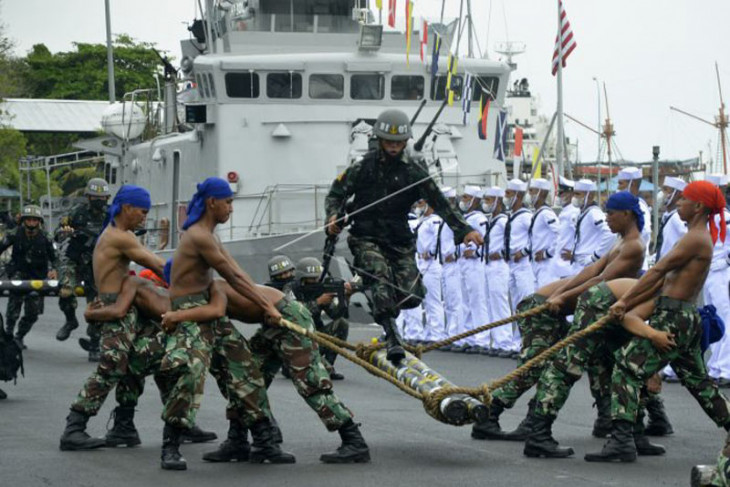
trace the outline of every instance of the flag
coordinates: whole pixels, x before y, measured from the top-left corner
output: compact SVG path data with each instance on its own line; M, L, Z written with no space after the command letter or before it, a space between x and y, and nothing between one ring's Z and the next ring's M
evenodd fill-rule
M382 10L382 0L376 0L376 7L378 10Z
M519 126L515 126L514 137L514 148L513 152L514 160L514 164L516 165L522 157L523 147L523 137L524 133L523 128Z
M483 94L480 101L480 115L478 123L478 135L481 140L486 140L488 137L487 128L488 116L491 100L486 94Z
M504 162L505 160L505 152L507 133L507 110L500 110L498 114L497 123L494 151L494 158Z
M440 36L434 31L434 38L432 55L431 68L431 74L434 78L438 72L438 63L441 45L442 41Z
M532 162L532 167L536 178L541 178L541 170L542 162L538 163L539 157L539 149L538 147L534 147L533 151ZM536 164L537 165L537 169L535 169Z
M405 0L405 25L406 47L406 62L409 67L409 59L411 46L412 28L412 12L413 2L410 0Z
M556 38L554 53L552 61L552 74L556 75L558 68L558 58L560 53L562 60L562 66L566 67L566 58L570 55L577 45L564 8L562 1L559 1L560 21L560 30L559 34Z
M426 53L428 38L428 24L426 20L422 18L422 27L420 39L420 58L422 62L426 63Z
M472 77L470 73L467 73L465 78L464 85L462 101L463 121L463 125L467 125L468 119L468 115L470 112L470 108L472 96L473 89L472 82Z
M388 25L393 28L395 28L396 20L396 0L389 0L388 13Z
M455 95L454 87L452 84L456 78L457 69L458 63L458 57L454 54L449 53L448 64L447 88L448 92L448 105L453 107L453 103Z

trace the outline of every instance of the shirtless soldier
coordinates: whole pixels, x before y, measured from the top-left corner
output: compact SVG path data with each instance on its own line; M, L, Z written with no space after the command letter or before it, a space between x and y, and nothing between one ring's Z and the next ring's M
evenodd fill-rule
M165 422L161 460L162 469L183 470L188 466L179 451L182 432L195 426L195 418L202 399L206 375L212 364L225 383L229 404L227 415L229 420L239 421L252 432L253 444L249 457L250 462L295 463L294 456L283 452L273 443L270 411L263 376L256 366L248 343L226 317L217 320L205 322L186 321L179 323L168 339L167 353L162 361L161 370L172 377L174 385L163 409L162 418ZM173 310L192 309L209 303L209 289L213 278L212 270L216 271L238 292L263 309L265 322L273 325L279 322L281 315L272 302L260 292L247 274L243 272L213 233L217 225L228 220L232 211L232 192L228 183L222 179L211 177L200 183L188 207L188 216L182 228L186 231L175 253L170 285L171 306Z
M578 297L586 290L597 283L622 277L636 277L643 263L644 249L640 233L643 226L643 218L637 198L628 192L620 192L612 195L607 202L607 222L611 230L621 237L610 251L595 263L583 269L577 276L563 279L547 285L521 301L516 309L519 314L547 302L550 306L550 311L518 321L522 339L522 349L518 365L523 364L564 337L570 327L565 317L574 313ZM504 410L512 408L520 397L538 381L545 367L536 367L521 377L492 392L493 400L490 409L490 417L487 422L473 425L472 438L523 441L530 432L530 420L535 400L530 400L528 414L516 431L506 433L500 429L499 418ZM608 391L598 394L599 386L592 387L592 391L599 405L599 418L602 405L607 418L610 414L610 399ZM604 389L610 384L610 370L605 371L597 367L591 377L605 384ZM598 377L601 373L605 374L602 381Z
M124 185L119 190L111 206L93 253L94 280L99 293L98 298L104 303L114 303L128 274L131 260L162 275L164 263L162 259L143 247L132 232L143 224L151 203L149 193L143 188L131 185ZM97 448L105 445L105 439L91 438L85 431L89 417L97 414L108 394L126 374L129 356L138 328L136 308L131 306L123 318L103 323L101 331L101 357L97 369L86 381L71 409L60 443L60 450L81 450Z

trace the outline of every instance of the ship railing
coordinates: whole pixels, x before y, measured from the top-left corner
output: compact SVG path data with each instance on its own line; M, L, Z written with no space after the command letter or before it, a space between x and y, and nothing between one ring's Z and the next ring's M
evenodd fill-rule
M300 231L310 230L324 224L324 199L330 188L330 184L302 184L285 183L267 186L262 193L238 196L234 199L247 199L258 198L258 203L250 221L245 231L248 235L255 236L265 234L270 235ZM285 198L300 195L308 196L304 198L297 198L297 204L304 204L310 194L313 219L295 221L275 220L274 207L277 203L284 202Z
M348 16L317 14L308 15L304 14L257 14L255 16L243 19L232 16L222 22L223 29L232 32L245 32L250 31L280 33L294 32L301 33L350 33L358 31L359 25Z
M122 103L128 103L139 106L142 110L145 116L145 127L140 137L142 141L149 140L163 133L164 133L164 106L160 99L160 86L156 88L146 89L138 89L125 93L122 99ZM127 114L125 109L123 115ZM129 121L122 121L128 123Z

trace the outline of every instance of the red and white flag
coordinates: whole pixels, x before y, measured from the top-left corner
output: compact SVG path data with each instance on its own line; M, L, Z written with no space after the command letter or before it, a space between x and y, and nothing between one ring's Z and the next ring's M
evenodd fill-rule
M574 38L570 23L567 18L566 13L562 1L559 1L560 21L560 34L556 38L554 53L552 61L552 74L557 75L559 54L560 53L562 60L562 66L565 67L567 58L575 48L577 44Z
M426 20L422 18L422 27L420 35L420 58L422 62L426 63L426 52L428 40L428 24Z
M396 0L389 0L388 9L388 24L391 28L395 28L396 20Z

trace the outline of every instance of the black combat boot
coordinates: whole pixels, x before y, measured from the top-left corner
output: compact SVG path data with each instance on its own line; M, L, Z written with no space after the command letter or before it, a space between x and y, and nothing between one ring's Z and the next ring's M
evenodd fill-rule
M67 322L59 329L56 335L56 339L59 341L64 341L69 338L71 333L74 329L78 328L79 324L75 316L66 316Z
M334 369L332 369L332 370L329 375L330 375L330 379L334 381L344 380L345 378L345 376Z
M644 417L643 409L640 409L637 419L634 425L633 434L636 448L638 456L657 456L666 454L666 449L661 445L651 443L649 439L645 434Z
M359 425L354 423L351 419L341 427L338 431L342 440L342 444L336 451L327 453L321 455L320 461L324 463L336 463L340 464L349 463L366 463L370 462L369 448L364 439L359 429Z
M112 429L108 431L105 438L106 446L112 447L121 446L133 447L141 444L138 432L133 422L135 411L133 406L118 406L112 411L113 425Z
M613 462L617 461L624 462L635 462L637 455L637 450L634 441L633 433L634 429L634 423L624 420L613 420L611 437L604 446L601 452L595 453L587 453L583 458L589 462Z
M525 456L537 458L541 457L550 458L565 458L573 455L574 451L571 447L561 448L558 443L552 436L551 430L554 419L549 417L536 414L533 414L532 423L532 431L526 440L523 452Z
M646 410L648 414L648 423L645 429L644 433L649 436L665 436L673 434L673 428L667 416L662 398L658 395L651 395L646 404Z
M211 431L206 431L202 429L196 425L192 428L184 431L181 438L183 443L202 443L216 440L218 438L216 433Z
M402 344L402 339L398 333L394 319L388 319L389 323L385 326L384 325L387 351L387 358L392 364L397 366L405 357L405 351Z
M272 436L274 444L283 444L283 433L276 420L272 415L271 420Z
M241 425L238 421L230 421L230 424L226 440L220 444L217 450L205 453L202 458L206 461L211 462L249 461L250 446L247 439L248 432L246 428Z
M87 450L99 448L106 445L106 441L101 438L91 438L85 431L89 416L79 412L71 410L66 419L67 423L64 431L60 439L60 449L64 451Z
M596 400L595 404L597 411L597 417L594 423L592 434L594 437L601 438L605 438L611 434L612 427L611 416L611 397L610 396L601 396Z
M505 435L499 423L499 418L505 409L497 399L493 399L489 409L489 416L488 421L474 424L472 429L471 436L473 439L484 440L503 440Z
M292 454L282 451L278 445L273 442L272 426L270 420L266 419L254 424L250 429L253 441L249 456L249 462L254 463L263 463L267 461L277 464L284 464L295 463L296 459Z
M536 404L535 398L534 398L529 401L527 414L515 430L505 433L503 439L509 441L525 441L532 431L532 422L533 414Z
M163 430L163 440L161 454L161 468L165 470L187 470L187 465L186 461L179 450L181 439L184 429L166 423Z
M7 398L7 394L1 389L0 390L0 400L3 400Z

